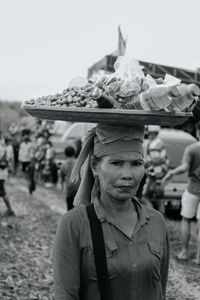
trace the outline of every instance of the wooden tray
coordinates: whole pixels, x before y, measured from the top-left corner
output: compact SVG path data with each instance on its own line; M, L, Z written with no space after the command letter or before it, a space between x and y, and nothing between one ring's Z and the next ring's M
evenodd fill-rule
M151 112L135 110L114 109L82 108L73 108L71 107L67 108L46 106L38 105L39 106L31 105L23 105L23 108L31 115L38 118L50 120L60 120L74 122L104 123L110 124L121 125L143 124L148 125L174 126L184 123L187 119L193 115L192 112L159 112Z

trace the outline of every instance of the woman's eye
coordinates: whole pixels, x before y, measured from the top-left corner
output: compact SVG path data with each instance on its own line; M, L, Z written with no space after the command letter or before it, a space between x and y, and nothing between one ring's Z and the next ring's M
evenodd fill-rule
M121 162L119 161L112 161L111 164L117 166L121 165Z
M131 164L134 166L140 166L144 165L144 162L142 161L135 161Z

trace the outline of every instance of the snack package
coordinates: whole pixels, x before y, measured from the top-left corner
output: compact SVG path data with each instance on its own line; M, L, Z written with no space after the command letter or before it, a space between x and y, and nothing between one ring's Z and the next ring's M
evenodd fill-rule
M121 85L118 93L120 97L128 97L136 94L140 92L141 91L143 82L145 78L145 76L139 63L136 59L123 56L119 56L116 61L114 65L114 69L115 71L112 77L116 77L117 78L121 81Z
M95 85L104 91L108 95L116 99L121 97L123 98L132 96L139 93L142 89L144 90L143 84L145 83L145 76L139 63L136 59L123 56L119 56L114 64L114 68L115 72L109 75L104 75L98 79L95 83Z

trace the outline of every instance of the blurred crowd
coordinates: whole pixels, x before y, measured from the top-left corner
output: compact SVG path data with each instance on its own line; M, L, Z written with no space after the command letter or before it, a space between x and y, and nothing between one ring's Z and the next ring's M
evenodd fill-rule
M9 176L17 176L23 177L27 180L29 193L32 194L36 189L37 184L41 184L48 188L53 186L62 188L66 191L67 190L66 185L68 182L71 174L71 170L80 151L81 147L81 140L75 140L73 145L67 146L64 150L64 152L66 159L68 165L64 164L61 166L56 163L56 150L52 142L51 138L53 134L52 131L52 124L47 122L44 123L38 120L35 126L31 129L22 127L19 128L16 124L12 123L7 132L0 132L0 197L2 197L6 205L7 209L6 215L13 215L14 213L9 202L4 185ZM70 198L69 192L66 198ZM68 202L68 208L70 205Z
M51 142L54 135L54 130L51 122L43 122L37 119L35 126L30 129L23 126L19 128L16 124L12 123L9 128L8 132L0 133L0 143L2 151L0 151L0 172L1 192L0 197L4 197L4 201L8 209L7 214L12 216L13 212L10 206L8 198L5 191L4 184L9 175L23 177L27 180L29 193L31 196L36 189L37 184L43 185L48 188L54 187L63 190L67 210L73 209L73 200L78 189L79 183L75 185L71 180L71 172L82 147L82 143L81 139L76 139L70 144L63 149L64 158L61 165L56 161L56 151L54 143ZM139 189L137 195L144 203L150 206L155 206L148 200L155 197L157 206L158 200L162 195L163 190L160 183L161 179L167 172L169 162L166 151L162 141L158 137L160 127L151 125L147 129L149 141L147 148L145 168L146 172ZM6 161L6 167L1 167L1 161ZM157 210L161 207L155 207Z

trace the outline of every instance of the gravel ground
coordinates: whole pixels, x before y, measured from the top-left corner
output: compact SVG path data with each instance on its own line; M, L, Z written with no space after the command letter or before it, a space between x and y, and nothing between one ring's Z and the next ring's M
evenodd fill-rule
M62 197L62 193L54 188L47 189L40 186L37 187L37 191L33 197L29 196L25 181L18 178L11 178L7 185L8 194L16 213L16 217L7 218L2 215L5 209L3 202L0 202L0 263L1 267L0 278L0 300L53 300L53 283L52 260L52 251L54 238L57 225L61 215L65 210L65 204ZM167 224L170 236L171 254L169 277L167 292L167 300L200 300L200 268L191 262L177 262L176 255L180 249L180 220L166 219ZM190 253L191 259L195 257L195 222L192 225L192 238L190 246Z

